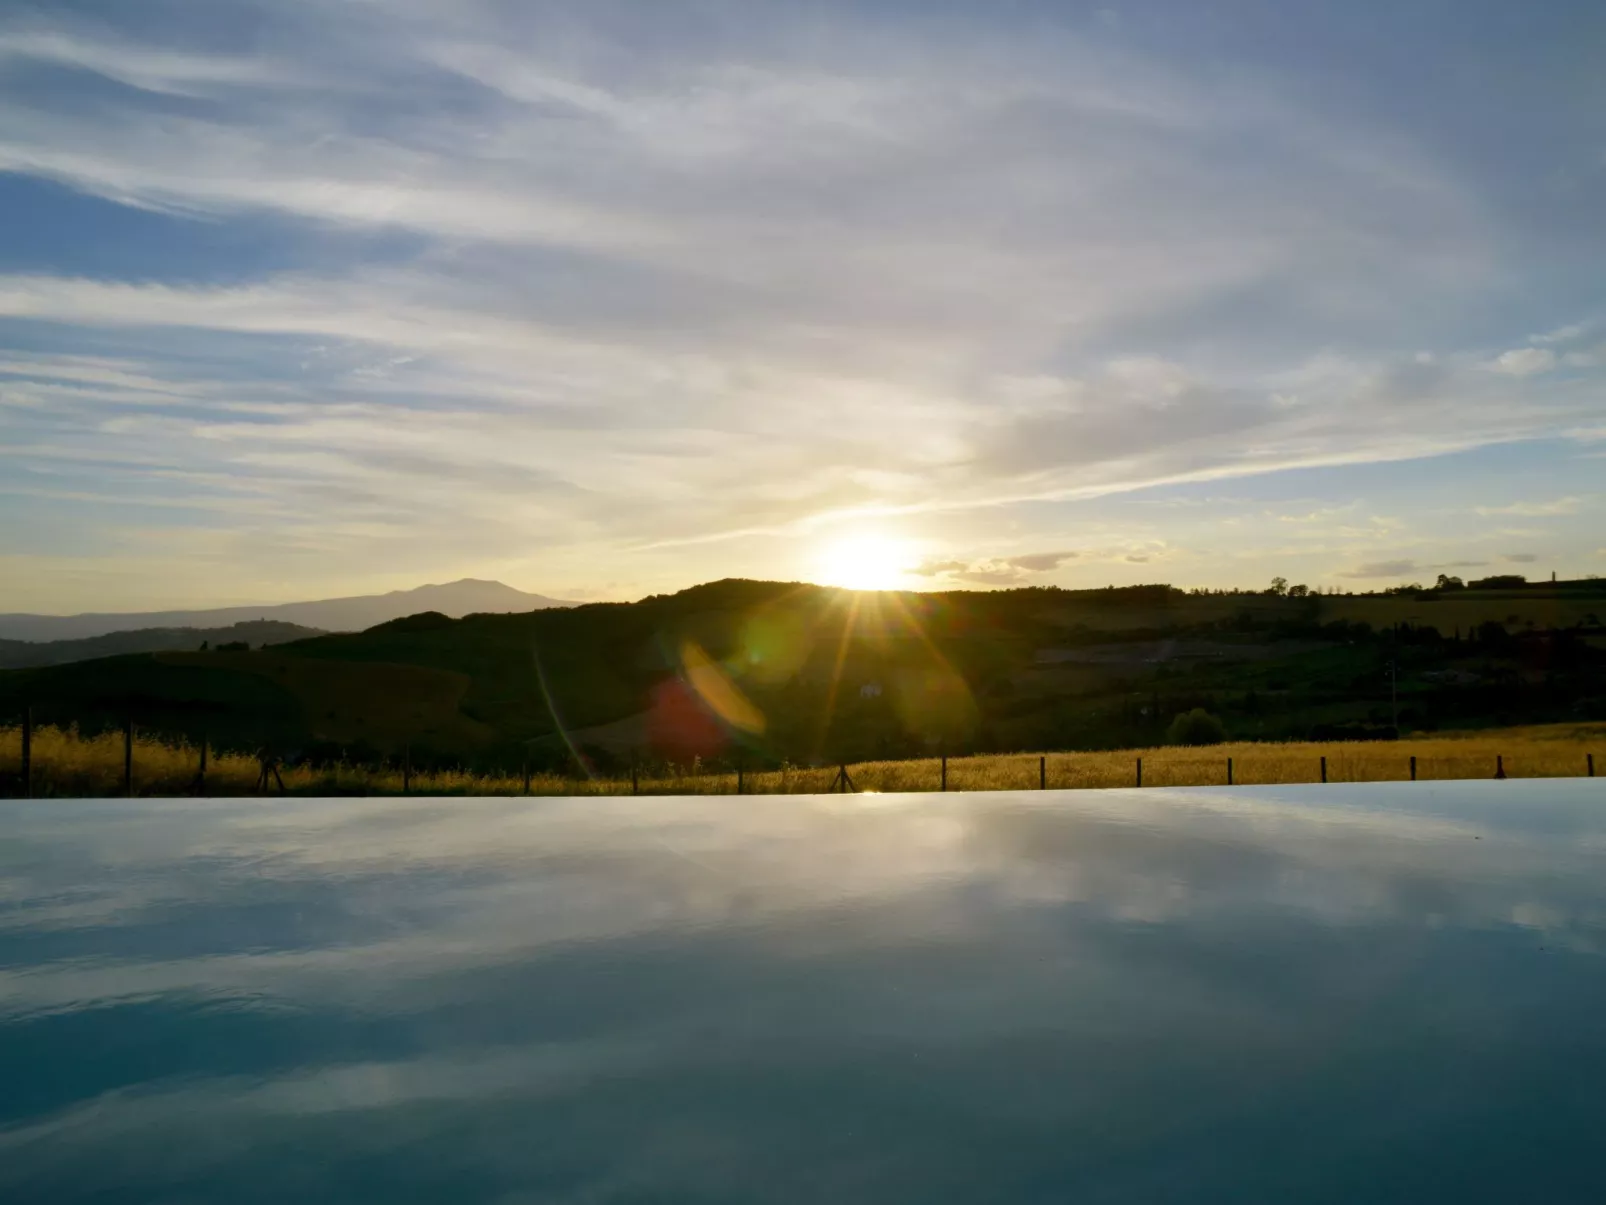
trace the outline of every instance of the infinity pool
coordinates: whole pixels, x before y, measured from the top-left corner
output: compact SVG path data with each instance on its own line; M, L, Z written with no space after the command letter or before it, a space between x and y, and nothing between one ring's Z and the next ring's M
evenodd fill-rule
M1265 1203L1594 1202L1606 1193L1606 782L1554 781L975 795L721 798L22 802L0 803L0 1199L9 1202L820 1202Z

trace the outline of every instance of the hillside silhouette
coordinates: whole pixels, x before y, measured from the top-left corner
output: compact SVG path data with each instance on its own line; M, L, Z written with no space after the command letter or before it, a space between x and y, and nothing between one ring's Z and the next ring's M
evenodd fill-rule
M203 646L245 645L249 647L281 644L326 634L319 629L271 620L239 622L221 628L153 628L114 632L87 638L36 642L0 639L0 668L28 668L57 665L134 653L196 650Z
M31 704L41 721L108 727L130 718L147 730L251 747L268 740L307 757L382 758L407 750L417 764L607 768L632 759L746 759L749 764L801 763L970 751L1112 748L1163 742L1176 716L1199 709L1219 719L1228 739L1339 739L1482 725L1606 719L1606 585L1597 581L1405 590L1369 595L1318 595L1280 585L1266 591L1187 592L1164 585L1073 591L1054 589L933 593L859 593L804 584L726 580L637 601L461 617L426 611L352 633L320 636L262 650L162 652L0 674L0 709L10 716Z

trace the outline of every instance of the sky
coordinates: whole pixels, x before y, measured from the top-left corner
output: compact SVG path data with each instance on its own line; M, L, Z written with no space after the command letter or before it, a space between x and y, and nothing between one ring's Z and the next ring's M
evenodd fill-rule
M138 610L356 595L473 575L564 599L627 599L730 576L928 589L1166 581L1182 586L1262 586L1275 575L1325 588L1371 589L1440 574L1606 574L1606 7L1589 0L1279 3L1269 0L727 2L480 0L151 0L10 2L0 12L0 611Z

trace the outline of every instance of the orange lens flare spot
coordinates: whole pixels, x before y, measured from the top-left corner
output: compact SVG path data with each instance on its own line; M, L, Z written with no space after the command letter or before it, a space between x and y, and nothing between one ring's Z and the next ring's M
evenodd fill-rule
M725 730L688 684L676 677L659 684L653 693L647 721L648 744L656 753L676 759L688 760L695 757L711 757L724 751L728 743Z

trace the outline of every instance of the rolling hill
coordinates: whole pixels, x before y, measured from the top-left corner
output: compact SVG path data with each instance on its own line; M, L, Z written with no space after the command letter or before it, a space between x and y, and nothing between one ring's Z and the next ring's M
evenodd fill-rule
M1256 593L1191 594L1161 585L1109 589L863 594L802 584L727 580L638 601L454 618L434 611L251 652L165 652L0 674L0 721L31 704L38 722L107 726L131 717L146 729L246 746L269 742L317 756L369 759L410 750L415 762L499 766L619 765L628 759L746 759L751 765L899 757L931 752L1117 748L1156 743L1177 713L1201 706L1220 716L1233 739L1336 739L1480 725L1606 719L1606 584L1548 583L1520 591L1292 598Z
M0 669L42 667L135 653L198 650L203 645L216 646L243 642L254 647L281 644L325 634L322 630L289 623L268 620L244 622L221 628L154 628L115 632L87 638L36 642L0 639Z

